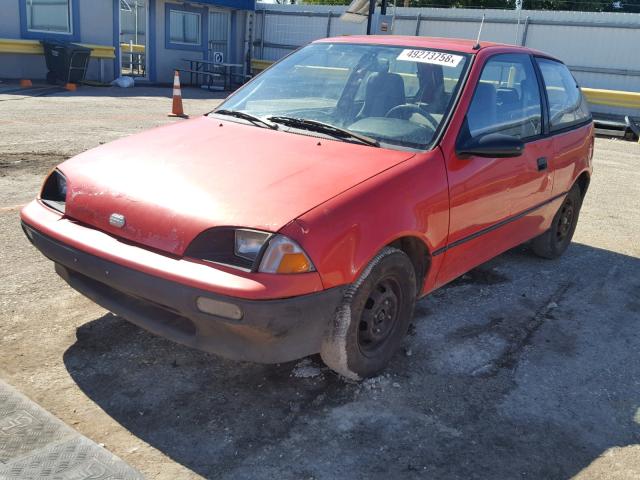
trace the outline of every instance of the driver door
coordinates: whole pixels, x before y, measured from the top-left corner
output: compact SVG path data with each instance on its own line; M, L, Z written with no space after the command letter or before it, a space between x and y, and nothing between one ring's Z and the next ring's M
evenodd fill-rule
M524 140L525 146L522 156L507 158L489 158L477 156L460 156L454 151L446 152L450 200L450 223L448 244L437 284L444 284L472 268L529 238L530 230L518 220L523 212L548 198L552 188L551 176L547 168L540 169L537 164L545 155L549 141L542 136L542 105L538 81L530 56L525 54L500 54L490 58L485 64L458 138L478 138L494 132Z

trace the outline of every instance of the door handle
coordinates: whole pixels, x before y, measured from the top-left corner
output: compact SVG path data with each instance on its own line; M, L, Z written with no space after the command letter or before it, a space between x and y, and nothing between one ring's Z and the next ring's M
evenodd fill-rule
M547 169L548 166L546 157L541 157L537 159L537 163L538 171L542 171Z

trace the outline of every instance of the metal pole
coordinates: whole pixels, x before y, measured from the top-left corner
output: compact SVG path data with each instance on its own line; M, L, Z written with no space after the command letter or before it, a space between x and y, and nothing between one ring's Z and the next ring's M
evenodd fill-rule
M331 28L332 18L332 13L333 12L329 11L327 19L326 36L326 37L330 37Z
M515 6L517 11L517 23L516 34L515 38L514 45L516 45L520 42L518 41L520 34L520 24L521 20L522 4L522 0L516 0Z
M135 20L135 36L134 34L135 39L135 43L138 44L138 1L136 0L135 3L135 16L134 14Z
M529 23L529 17L528 15L525 19L522 37L520 45L525 47L527 38Z
M416 23L415 36L419 36L421 20L421 14L419 13L416 18Z
M387 0L382 0L381 7L381 15L386 15L387 7Z
M372 23L373 15L375 14L376 2L378 0L370 0L369 5L369 10L367 22L367 35L371 34Z
M245 54L243 72L243 84L251 74L251 62L253 46L253 33L254 13L249 11L246 15L245 26Z
M260 58L264 60L264 46L266 27L267 10L262 10L263 14L261 33L261 45Z

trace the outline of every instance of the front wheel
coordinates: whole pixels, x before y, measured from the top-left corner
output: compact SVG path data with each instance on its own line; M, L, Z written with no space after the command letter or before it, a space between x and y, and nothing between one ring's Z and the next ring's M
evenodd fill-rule
M532 249L535 254L541 257L549 259L554 259L560 257L570 244L577 225L580 210L582 202L581 192L578 186L574 185L567 195L564 201L555 216L549 229L543 234L535 238L532 242Z
M386 247L369 263L360 277L347 289L322 342L321 357L330 368L348 378L356 380L375 375L385 367L399 348L406 333L413 314L416 298L416 274L409 257L403 252L395 248Z

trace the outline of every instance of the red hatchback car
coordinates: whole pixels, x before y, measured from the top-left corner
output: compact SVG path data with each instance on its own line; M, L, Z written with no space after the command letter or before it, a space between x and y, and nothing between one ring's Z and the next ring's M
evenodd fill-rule
M231 95L218 109L202 117L148 131L95 148L61 164L45 181L41 195L20 213L26 235L71 286L105 308L150 331L186 345L235 359L262 362L284 362L320 352L327 366L354 380L378 373L398 349L412 317L416 300L500 253L531 239L533 252L550 259L561 255L570 243L590 178L593 147L592 118L575 80L564 64L546 54L519 47L462 40L390 36L323 38L286 57Z

